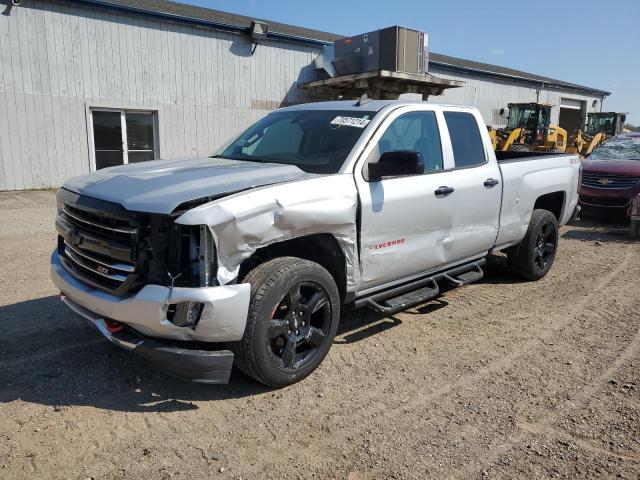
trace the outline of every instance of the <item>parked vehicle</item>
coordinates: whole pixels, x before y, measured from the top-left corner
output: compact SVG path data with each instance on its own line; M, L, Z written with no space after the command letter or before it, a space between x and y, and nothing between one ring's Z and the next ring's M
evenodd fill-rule
M626 119L626 114L617 112L593 112L587 114L587 123L585 131L577 130L575 133L574 145L572 149L583 157L587 157L600 145L608 139L621 133Z
M556 256L559 226L568 221L577 204L579 157L568 155L503 152L497 158L480 114L475 108L395 101L361 101L315 103L285 108L265 116L210 158L150 162L105 169L67 181L58 193L58 246L51 256L51 273L66 305L94 323L109 341L147 357L172 374L199 382L226 383L234 360L241 371L270 386L283 386L304 378L320 364L333 342L343 305L368 306L388 315L437 296L442 284L460 286L482 278L486 254L505 249L512 269L527 280L538 280L550 270Z
M584 209L605 210L622 214L627 213L631 200L640 194L640 133L623 133L608 140L594 151L582 164L583 168L580 189L579 203Z
M519 151L528 152L532 151L555 152L564 152L567 147L567 141L568 135L566 130L558 126L550 123L552 105L533 102L528 103L512 103L508 104L509 112L507 127L495 130L489 126L488 131L495 151Z

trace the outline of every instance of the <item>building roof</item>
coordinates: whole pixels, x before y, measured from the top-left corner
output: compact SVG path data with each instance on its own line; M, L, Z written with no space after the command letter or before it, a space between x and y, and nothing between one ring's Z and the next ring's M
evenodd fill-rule
M590 92L600 95L609 95L612 93L606 91L543 76L505 67L453 57L436 53L430 52L429 64L434 64L440 66L471 71L505 77L514 78L541 83L548 85Z
M328 44L345 36L327 32L290 25L263 19L256 18L165 0L74 0L80 3L99 5L171 19L203 24L215 27L233 30L247 30L252 20L262 21L269 24L269 36L273 38L289 39L320 44ZM586 92L606 97L610 92L505 67L430 52L429 63L435 66L527 81L541 83L550 86Z

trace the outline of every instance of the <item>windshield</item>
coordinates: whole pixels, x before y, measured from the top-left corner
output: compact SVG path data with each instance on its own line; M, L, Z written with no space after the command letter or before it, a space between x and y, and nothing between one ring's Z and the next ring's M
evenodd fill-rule
M640 135L636 134L630 134L631 136L619 136L603 144L599 147L589 156L589 160L631 160L640 161Z
M586 131L588 135L595 135L596 133L603 132L609 134L613 134L614 124L614 116L612 115L608 116L588 114L588 119Z
M294 165L306 172L329 174L338 172L346 158L376 112L367 111L299 110L272 113L263 118L244 132L215 156L239 160L280 163Z

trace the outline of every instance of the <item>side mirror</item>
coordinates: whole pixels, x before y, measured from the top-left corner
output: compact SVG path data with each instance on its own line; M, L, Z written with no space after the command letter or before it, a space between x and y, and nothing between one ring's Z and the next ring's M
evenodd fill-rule
M424 162L421 153L413 151L390 151L382 154L377 163L368 163L368 173L370 181L378 181L385 177L417 175L424 173Z
M505 110L504 108L500 108L499 113L500 116L504 116Z

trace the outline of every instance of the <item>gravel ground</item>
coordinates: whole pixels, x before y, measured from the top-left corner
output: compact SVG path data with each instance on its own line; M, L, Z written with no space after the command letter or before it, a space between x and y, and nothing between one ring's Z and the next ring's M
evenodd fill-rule
M491 258L486 278L478 284L448 291L437 300L387 319L368 310L346 314L333 348L322 366L304 382L281 390L269 390L235 372L227 386L206 386L183 383L152 370L144 361L103 342L91 327L62 307L48 275L48 258L56 240L53 228L55 204L52 192L0 193L2 220L0 243L0 477L53 479L200 478L238 479L329 478L357 480L387 478L640 478L640 244L628 240L624 223L583 221L563 228L559 255L549 275L537 283L521 282L507 271L502 257Z

